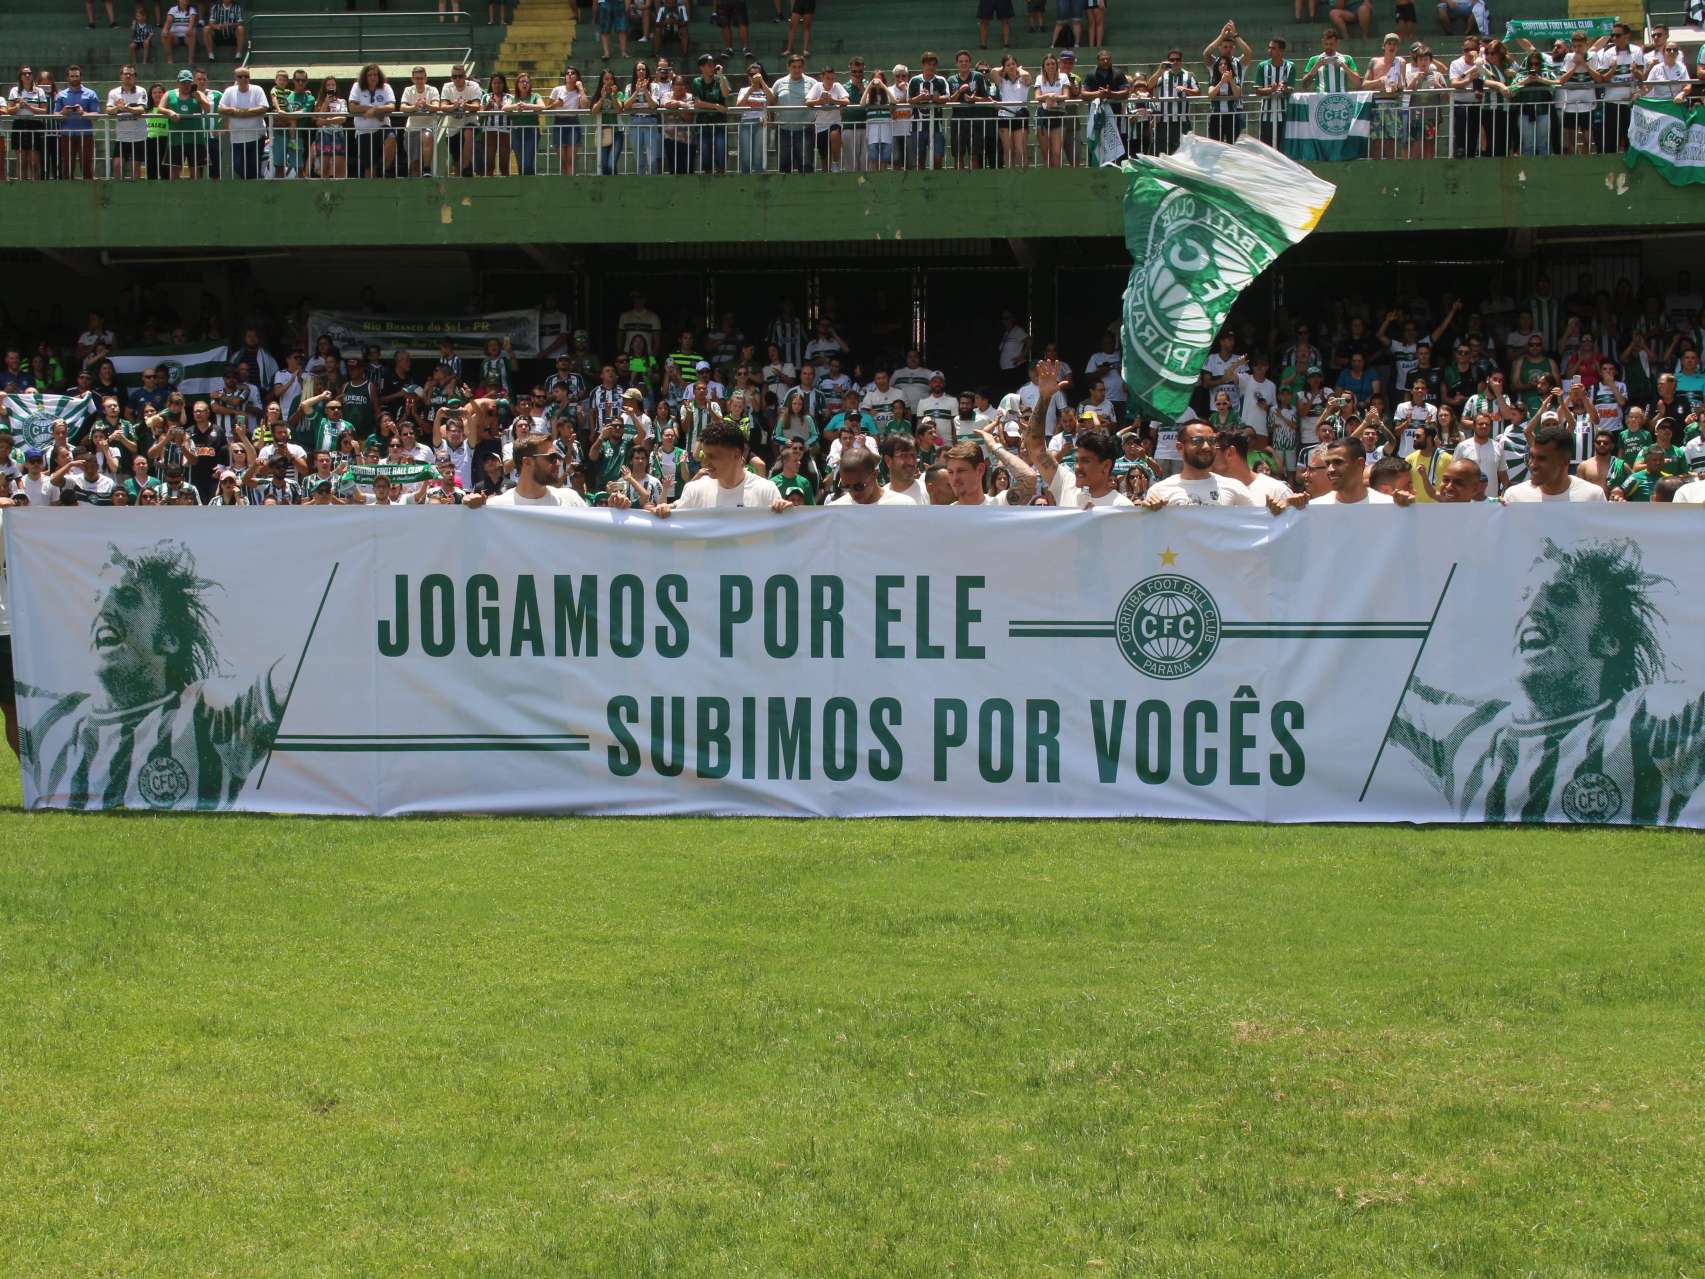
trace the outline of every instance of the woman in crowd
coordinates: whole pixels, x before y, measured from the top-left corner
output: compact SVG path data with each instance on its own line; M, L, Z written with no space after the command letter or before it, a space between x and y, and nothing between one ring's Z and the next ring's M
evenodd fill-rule
M1014 55L1007 53L1002 58L1000 71L994 85L999 105L997 121L1004 164L1007 168L1020 169L1026 166L1028 147L1028 103L1031 87L1031 75L1020 67Z
M591 104L591 110L597 121L597 139L600 171L603 176L612 176L617 172L625 143L625 131L621 118L623 91L614 72L604 69Z
M565 70L561 84L552 88L549 98L548 109L552 116L552 142L557 154L558 171L563 177L575 174L578 149L582 131L581 116L590 109L591 103L577 71L572 65Z
M545 100L533 90L530 74L524 70L517 75L514 93L510 99L510 136L520 176L531 177L536 175L540 117L546 107Z
M348 172L346 131L348 103L341 95L337 78L329 75L324 80L314 108L314 117L318 127L315 135L316 175L323 178L345 178Z
M661 119L653 92L653 82L649 66L643 60L635 63L629 85L620 98L621 108L627 118L628 133L632 141L636 158L636 173L648 176L657 172L661 141Z
M508 128L508 113L512 104L507 77L502 72L494 72L489 78L480 110L481 128L480 173L485 176L506 176L509 170L511 150Z

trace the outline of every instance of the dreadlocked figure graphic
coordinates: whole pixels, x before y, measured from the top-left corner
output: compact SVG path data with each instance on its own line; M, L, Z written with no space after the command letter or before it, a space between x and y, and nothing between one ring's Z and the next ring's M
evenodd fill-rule
M1705 693L1689 697L1684 685L1660 683L1665 667L1660 627L1664 620L1651 597L1669 580L1643 571L1640 547L1628 540L1590 542L1566 549L1549 540L1533 568L1548 575L1527 591L1513 637L1522 701L1471 702L1413 679L1406 691L1391 734L1465 820L1537 822L1555 820L1556 812L1581 823L1674 824L1705 777Z
M113 548L107 571L118 576L102 598L90 632L101 692L54 693L20 684L22 762L38 802L76 808L218 809L230 806L271 746L283 712L283 693L274 667L226 702L211 697L205 682L220 672L205 595L218 585L197 575L194 555L183 544L164 541L132 557Z

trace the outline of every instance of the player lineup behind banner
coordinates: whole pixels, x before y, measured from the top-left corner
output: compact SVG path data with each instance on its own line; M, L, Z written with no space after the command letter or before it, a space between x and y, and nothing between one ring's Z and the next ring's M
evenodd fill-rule
M888 509L849 539L839 510L750 519L734 511L656 519L618 512L399 510L380 523L361 510L330 510L309 525L289 511L253 511L260 543L287 536L294 553L257 577L247 539L208 538L194 514L167 510L128 526L76 511L6 521L14 620L27 806L380 814L427 811L876 815L1153 816L1280 821L1453 821L1705 824L1705 703L1696 643L1705 619L1682 539L1650 537L1648 507L1604 507L1312 512L1281 517L1232 509L1148 514ZM1362 561L1409 564L1401 591L1380 575L1333 572L1348 540Z

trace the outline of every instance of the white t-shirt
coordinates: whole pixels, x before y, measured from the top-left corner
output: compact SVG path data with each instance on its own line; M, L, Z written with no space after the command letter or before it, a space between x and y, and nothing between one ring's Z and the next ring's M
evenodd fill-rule
M1086 377L1091 384L1098 376L1104 383L1106 398L1117 403L1125 399L1125 387L1121 374L1121 355L1098 352L1087 359L1085 372ZM1086 385L1083 390L1087 392L1090 388Z
M40 478L33 479L26 473L16 483L22 490L32 506L41 506L59 504L61 500L60 489L48 480L48 473L44 470Z
M397 104L394 92L388 84L383 83L376 89L368 89L360 85L350 90L349 99L351 106L365 109L378 106L393 107ZM388 115L371 116L358 114L354 119L354 132L373 132L390 126L390 119Z
M1057 429L1057 418L1059 413L1070 409L1063 393L1056 392L1047 410L1045 430L1050 437ZM1040 398L1040 387L1032 380L1018 391L1019 401L1027 420Z
M1364 499L1353 503L1340 499L1336 492L1332 491L1310 500L1308 506L1357 504L1378 505L1395 505L1395 500L1390 496L1370 487L1366 490Z
M1602 502L1607 500L1605 491L1597 485L1576 476L1570 476L1568 488L1562 493L1553 495L1544 493L1529 479L1511 486L1504 494L1504 502L1510 503L1555 502Z
M148 123L143 116L121 115L116 117L114 136L117 141L124 142L146 141ZM106 108L111 111L118 107L146 107L148 103L148 93L141 85L127 92L121 85L110 90L106 98ZM113 345L110 333L103 337L108 345Z
M1200 479L1187 479L1180 475L1175 475L1152 484L1148 490L1148 497L1161 497L1168 506L1256 506L1257 502L1249 489L1236 480L1219 476L1211 476Z
M999 348L1000 367L1004 370L1008 370L1022 367L1025 361L1025 345L1028 339L1028 333L1021 326L1013 325L1002 337Z
M849 103L849 96L844 85L837 82L831 85L816 84L808 92L807 101L818 109L813 110L815 133L825 133L832 126L839 125L841 121L841 107Z
M746 472L741 484L730 488L723 487L717 479L707 473L697 477L686 485L674 508L682 510L746 508L767 512L781 494L771 480Z
M1453 451L1453 459L1468 460L1477 464L1486 480L1489 493L1495 495L1497 490L1497 477L1500 470L1504 469L1504 455L1502 446L1496 438L1490 438L1483 443L1471 437L1459 442Z
M1292 494L1293 490L1286 484L1272 476L1256 472L1246 486L1258 504L1264 505L1269 499L1275 497L1281 500L1287 500Z
M429 84L418 90L412 83L403 90L401 104L404 108L429 107L436 107L440 101L439 91ZM423 130L432 128L435 113L425 110L408 115L406 128L410 130Z
M224 90L219 100L219 106L247 110L269 106L267 95L262 89L252 83L246 91L235 84ZM228 122L228 132L234 140L252 141L263 134L265 126L265 116L231 117ZM147 126L144 120L143 125L145 135Z
M867 505L913 506L917 504L909 498L901 496L884 487L878 490L878 496L875 502L860 505L849 493L844 492L829 500L825 505L829 507Z
M1694 504L1705 505L1705 480L1700 480L1689 483L1678 489L1673 498L1673 502L1677 504Z
M174 4L166 11L166 24L172 35L184 35L188 33L191 23L199 16L195 5L186 6Z
M885 487L885 492L919 506L926 506L931 505L927 489L920 477L914 479L910 487L903 490L895 489L892 484Z
M915 414L922 399L928 394L930 382L936 374L934 370L918 367L901 366L890 373L890 385L901 393L907 401L909 409Z
M5 544L3 533L3 510L0 510L0 637L10 636L11 632L9 617L9 580L6 567Z
M511 489L489 498L485 504L488 507L500 506L504 507L521 506L564 507L586 508L587 504L578 492L568 487L547 487L543 495L536 498L522 496L518 489Z
M932 418L941 424L943 434L948 434L947 427L958 411L958 398L944 394L939 396L933 395L925 395L915 404L914 413L918 419Z
M1276 403L1277 395L1276 386L1269 377L1258 381L1246 370L1240 369L1235 380L1240 396L1239 417L1245 425L1263 434L1266 430L1269 410ZM1257 404L1257 398L1265 402L1266 407Z

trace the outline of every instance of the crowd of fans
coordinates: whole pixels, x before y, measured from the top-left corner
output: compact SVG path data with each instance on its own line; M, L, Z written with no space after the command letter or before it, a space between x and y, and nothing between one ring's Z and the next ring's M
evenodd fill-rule
M1469 29L1452 56L1413 40L1413 20L1406 35L1389 34L1367 66L1340 50L1337 26L1323 31L1318 52L1293 58L1284 38L1274 36L1260 58L1229 21L1197 55L1173 48L1154 66L1117 66L1108 51L1050 50L1035 67L961 48L947 61L925 50L917 67L869 68L862 57L811 67L805 50L791 47L780 68L767 70L758 59L681 52L678 68L646 28L656 56L588 80L570 66L555 85L494 70L481 83L459 66L439 85L419 66L403 81L370 62L351 84L300 69L260 83L241 65L216 84L205 65L184 67L171 82L141 83L133 65L102 95L71 66L62 89L47 69L21 68L0 112L14 156L7 172L20 178L249 178L616 173L871 171L908 168L1062 166L1116 154L1170 152L1191 129L1230 141L1249 129L1274 146L1286 143L1287 103L1297 93L1372 92L1369 150L1374 157L1605 153L1624 150L1636 100L1694 101L1705 81L1660 25L1643 47L1626 22L1596 40L1580 31L1543 49ZM228 5L224 23L188 28L187 45L213 55L223 39L242 47L241 10Z
M1004 380L976 384L926 363L920 349L889 350L829 301L809 323L786 301L747 331L734 313L707 327L668 327L637 293L610 334L554 325L538 359L522 360L495 338L480 356L351 350L289 332L270 344L247 328L217 389L185 394L164 363L127 384L113 373L124 339L95 314L75 341L8 347L0 364L0 391L27 405L31 391L67 393L99 411L76 429L64 418L33 445L0 420L0 486L12 505L604 504L667 512L683 505L808 506L826 503L1113 505L1212 504L1488 500L1698 501L1705 496L1705 301L1681 268L1665 289L1597 288L1589 275L1564 290L1543 273L1520 298L1496 284L1484 296L1339 301L1318 317L1296 316L1271 333L1234 321L1207 356L1194 402L1180 423L1149 420L1126 392L1116 324L1077 366L1007 316L990 362Z

